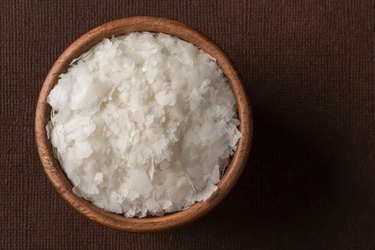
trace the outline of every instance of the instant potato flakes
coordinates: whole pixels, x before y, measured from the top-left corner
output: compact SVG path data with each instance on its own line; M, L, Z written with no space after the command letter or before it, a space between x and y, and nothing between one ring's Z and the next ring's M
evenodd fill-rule
M205 200L213 194L230 157L234 152L241 134L237 128L239 124L236 111L236 102L230 87L214 58L191 44L166 34L141 32L104 40L98 44L84 56L77 59L60 78L48 97L48 102L52 107L52 116L47 130L56 155L62 168L74 186L73 191L103 209L130 217L158 216L186 208L198 201Z

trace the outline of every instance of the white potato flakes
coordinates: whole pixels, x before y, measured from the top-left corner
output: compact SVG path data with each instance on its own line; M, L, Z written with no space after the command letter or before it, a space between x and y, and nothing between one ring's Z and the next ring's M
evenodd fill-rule
M130 217L159 216L184 209L199 201L208 199L217 189L217 184L234 151L241 134L237 128L239 122L237 118L235 98L227 81L214 59L203 51L189 43L166 34L142 32L103 40L84 56L75 60L66 73L61 75L57 84L48 95L48 102L52 108L51 122L47 125L47 131L61 166L74 186L73 191L103 209Z

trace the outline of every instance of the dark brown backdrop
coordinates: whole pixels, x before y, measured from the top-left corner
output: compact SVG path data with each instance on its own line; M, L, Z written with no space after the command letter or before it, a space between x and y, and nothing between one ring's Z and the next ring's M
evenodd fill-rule
M24 248L45 249L104 248L157 249L375 249L375 243L375 55L375 1L264 1L119 1L25 1L1 0L0 5L1 34L0 101L0 215L1 249ZM36 152L33 134L34 114L37 97L44 78L55 59L73 40L94 27L108 21L134 15L153 15L177 19L195 27L215 40L228 54L241 73L253 105L255 126L253 147L247 167L241 179L227 199L209 215L194 224L171 232L137 235L114 231L87 220L65 203L53 189L44 174Z

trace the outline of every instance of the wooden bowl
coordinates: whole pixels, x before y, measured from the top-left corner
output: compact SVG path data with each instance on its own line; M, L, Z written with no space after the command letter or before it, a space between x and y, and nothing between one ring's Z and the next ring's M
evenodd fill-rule
M71 44L59 57L50 70L45 80L40 93L37 105L35 127L36 142L40 158L46 174L50 181L63 198L73 207L86 217L100 224L119 230L133 232L153 232L171 229L189 223L205 214L215 207L229 192L238 179L246 163L252 139L252 116L248 100L241 80L237 72L227 56L216 44L204 35L189 26L173 20L155 17L131 17L110 22L100 26L90 31ZM57 82L60 74L64 73L72 61L104 38L140 31L159 32L176 36L197 46L215 58L228 80L236 98L240 125L239 130L243 134L238 143L238 147L230 163L218 185L218 189L209 199L197 203L185 210L158 217L131 218L105 211L97 207L88 201L75 195L72 191L72 185L61 168L53 153L51 142L47 139L46 126L50 118L51 107L47 103L47 97L51 90Z

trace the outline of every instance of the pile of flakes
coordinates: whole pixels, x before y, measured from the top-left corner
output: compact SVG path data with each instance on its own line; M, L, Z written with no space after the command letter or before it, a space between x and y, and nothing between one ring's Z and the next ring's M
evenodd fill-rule
M49 136L61 166L74 186L73 191L99 207L111 212L123 214L128 217L160 216L165 213L183 210L196 202L209 198L216 189L222 173L227 165L241 135L237 128L239 121L237 117L235 99L226 79L214 59L206 53L189 43L166 34L141 32L104 40L98 44L83 57L78 58L60 78L48 97L48 102L52 108L51 122L46 126Z

